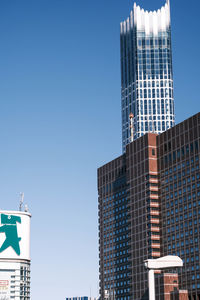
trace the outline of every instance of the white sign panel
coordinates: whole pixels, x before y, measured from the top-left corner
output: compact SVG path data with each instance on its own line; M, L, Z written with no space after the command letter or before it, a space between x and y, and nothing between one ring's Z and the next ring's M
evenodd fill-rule
M4 258L11 259L21 259L30 260L30 219L31 215L29 213L17 211L0 211L0 259Z

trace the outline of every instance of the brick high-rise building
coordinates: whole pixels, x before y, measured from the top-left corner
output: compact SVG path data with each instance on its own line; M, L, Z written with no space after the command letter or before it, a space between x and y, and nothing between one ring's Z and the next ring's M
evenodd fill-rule
M184 267L178 271L179 277L179 289L187 290L190 299L200 299L200 184L199 179L200 173L199 168L200 150L200 113L190 118L161 134L148 133L127 145L125 153L121 156L98 169L99 219L100 289L101 300L104 299L105 294L115 295L116 300L148 299L147 271L144 266L144 259L155 258L166 255L178 255L184 260ZM159 273L157 277L157 299L168 299L166 295L166 287L160 283L169 282L167 274ZM177 280L175 279L172 293L175 297L177 290ZM179 291L179 297L187 298L187 292Z

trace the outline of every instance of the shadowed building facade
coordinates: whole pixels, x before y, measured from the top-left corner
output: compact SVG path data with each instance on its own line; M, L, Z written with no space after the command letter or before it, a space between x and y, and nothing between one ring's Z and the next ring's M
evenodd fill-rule
M200 297L200 172L199 168L200 166L199 157L200 151L199 147L200 131L200 113L181 123L157 137L158 146L160 193L160 200L162 216L161 230L162 232L162 255L171 254L180 256L184 262L183 268L179 270L179 279L181 287L188 290L189 295L193 295Z

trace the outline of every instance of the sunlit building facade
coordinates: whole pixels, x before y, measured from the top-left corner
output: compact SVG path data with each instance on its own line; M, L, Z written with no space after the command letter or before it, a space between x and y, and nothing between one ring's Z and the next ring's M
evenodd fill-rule
M133 113L134 134L133 138L135 139L143 135L148 132L154 132L159 134L164 131L174 126L175 119L174 114L173 82L172 65L171 35L170 14L170 7L169 0L167 0L166 4L160 9L156 11L146 11L135 4L127 20L121 23L120 30L121 62L121 99L122 121L122 147L124 153L126 145L130 142L130 125L129 114Z

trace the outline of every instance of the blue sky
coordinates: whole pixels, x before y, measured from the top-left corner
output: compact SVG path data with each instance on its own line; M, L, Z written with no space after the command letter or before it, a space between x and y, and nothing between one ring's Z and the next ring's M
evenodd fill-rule
M29 206L32 216L32 299L65 299L66 296L85 295L97 296L98 274L97 184L96 171L98 167L121 154L120 76L119 27L119 22L128 17L134 1L126 0L93 1L51 0L0 0L0 153L1 209L18 209L20 191L25 193L25 201ZM173 0L171 6L173 59L176 121L179 122L199 111L199 98L200 42L199 33L200 21L199 17L200 3L196 0L189 8L188 1ZM166 2L161 0L138 0L137 3L147 9L158 9Z

